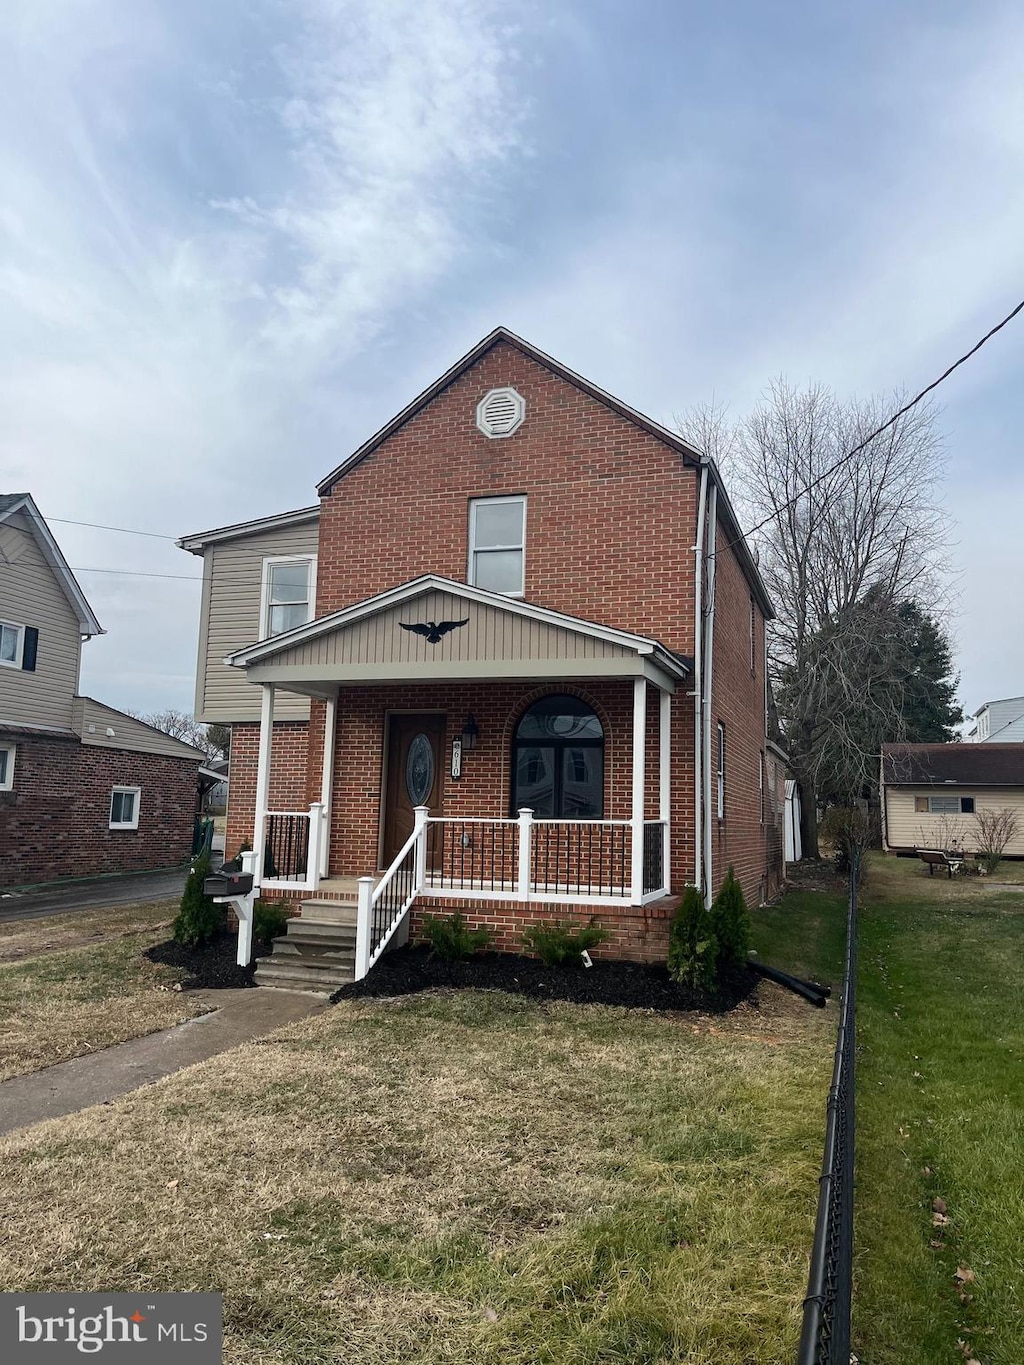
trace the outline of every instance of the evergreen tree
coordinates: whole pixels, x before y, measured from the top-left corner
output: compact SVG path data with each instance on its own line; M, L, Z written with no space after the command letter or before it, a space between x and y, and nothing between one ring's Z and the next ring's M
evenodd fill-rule
M718 960L718 944L710 914L697 887L687 886L670 926L668 961L668 971L673 980L697 989L713 992L717 984Z
M173 936L176 941L187 946L199 946L210 941L223 926L224 920L223 906L217 904L203 892L203 884L206 877L210 875L210 856L208 852L204 852L192 862L181 901L179 911L173 926Z
M742 889L734 874L734 870L731 865L711 908L711 921L719 949L719 968L741 966L747 963L751 937L751 924Z

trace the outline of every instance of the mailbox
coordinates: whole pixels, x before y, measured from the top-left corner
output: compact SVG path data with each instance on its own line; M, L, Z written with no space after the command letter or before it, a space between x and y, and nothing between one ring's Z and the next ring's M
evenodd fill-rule
M213 897L242 897L247 895L253 890L253 875L249 873L231 872L222 872L204 879L203 891L205 895Z

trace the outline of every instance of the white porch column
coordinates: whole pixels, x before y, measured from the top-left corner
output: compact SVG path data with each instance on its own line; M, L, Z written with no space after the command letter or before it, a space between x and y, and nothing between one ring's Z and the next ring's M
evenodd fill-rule
M262 881L265 852L267 815L269 800L269 782L272 747L275 688L273 683L263 683L262 694L260 732L257 769L253 847L255 858L253 871L255 887L259 887Z
M640 904L643 896L643 852L645 803L647 680L643 677L634 679L632 754L632 806L631 904Z
M327 878L329 870L330 838L332 811L333 773L335 753L338 697L337 693L326 701L321 788L321 802L323 814L323 823L319 874L321 878Z
M415 806L414 811L414 831L417 837L414 852L414 886L417 894L422 893L426 884L427 870L427 835L429 812L428 806Z
M530 896L531 870L531 847L533 812L532 808L519 808L518 815L519 826L518 832L517 899L528 902Z
M670 854L671 804L671 733L672 693L662 689L659 693L659 819L662 823L663 853L662 883L665 888L670 888L671 859Z

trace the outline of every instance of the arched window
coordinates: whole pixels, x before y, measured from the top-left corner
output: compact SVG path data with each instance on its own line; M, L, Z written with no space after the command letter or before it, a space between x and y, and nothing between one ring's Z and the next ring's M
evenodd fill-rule
M513 815L522 807L530 807L537 818L599 819L603 817L604 765L604 737L601 722L591 707L577 698L561 694L544 697L530 706L521 717L515 731L512 746L511 806Z

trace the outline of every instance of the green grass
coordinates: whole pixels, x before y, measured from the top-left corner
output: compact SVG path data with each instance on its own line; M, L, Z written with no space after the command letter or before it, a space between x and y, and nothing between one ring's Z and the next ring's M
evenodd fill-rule
M929 879L918 862L876 858L872 862L860 929L856 1319L857 1352L864 1365L963 1365L962 1340L984 1365L1019 1365L1024 1359L1024 1002L1021 991L1021 965L1024 954L1024 902L1019 889L970 880ZM932 1201L938 1196L948 1205L948 1227L932 1227ZM962 1303L953 1276L961 1264L974 1272Z
M539 1004L499 993L438 994L384 1001L351 1001L107 1106L0 1140L5 1192L0 1247L0 1283L9 1290L218 1288L225 1294L226 1360L251 1365L418 1362L425 1365L789 1365L795 1350L812 1232L832 1032L828 1017L768 985L759 1003L718 1018Z

